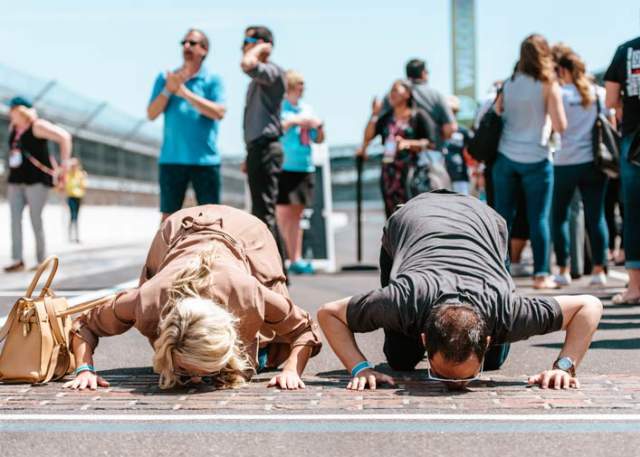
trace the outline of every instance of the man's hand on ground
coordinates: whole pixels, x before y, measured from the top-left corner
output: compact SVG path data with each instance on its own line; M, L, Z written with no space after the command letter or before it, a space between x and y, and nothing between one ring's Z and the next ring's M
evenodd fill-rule
M366 369L361 372L348 383L347 388L349 390L363 391L368 386L370 390L375 390L378 383L386 383L392 386L396 385L394 379L390 376L371 369Z
M95 390L99 387L109 387L109 383L104 379L96 374L90 371L83 371L78 374L74 379L65 383L63 387L78 390L83 390L87 388Z
M530 385L538 385L545 390L547 388L562 389L574 388L579 389L580 385L577 377L572 377L570 373L558 369L546 370L539 374L531 377L527 380Z
M292 390L303 389L306 387L300 376L297 372L288 370L284 370L272 378L268 383L268 387L279 387L284 390Z

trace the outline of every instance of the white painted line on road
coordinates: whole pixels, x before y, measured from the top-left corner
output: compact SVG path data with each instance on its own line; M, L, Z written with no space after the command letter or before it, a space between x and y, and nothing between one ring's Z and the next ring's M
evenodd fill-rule
M73 297L68 300L70 306L100 298L119 291L129 289L137 286L138 282L138 279L134 279L129 281L118 284L112 288L108 288L92 291L88 291L85 293ZM8 316L0 316L0 328L3 326ZM63 293L59 293L60 297L65 295Z
M614 422L624 421L629 422L635 422L640 421L640 414L512 414L410 414L257 414L204 414L200 415L194 414L39 414L0 414L0 421L105 421L112 422L117 421L130 422L134 421L155 422L226 421L263 421L267 422L280 421L421 421L435 422L450 421L458 422L481 421L504 422L595 422L599 421Z
M610 270L608 274L608 276L609 276L615 279L623 281L626 283L629 281L629 275L625 272L618 271L614 270Z

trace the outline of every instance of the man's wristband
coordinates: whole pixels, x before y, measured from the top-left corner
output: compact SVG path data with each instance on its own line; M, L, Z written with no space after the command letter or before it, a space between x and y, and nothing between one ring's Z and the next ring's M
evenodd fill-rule
M374 365L370 363L371 362L365 360L355 365L351 370L351 377L355 377L364 370L374 368Z
M84 364L80 366L74 371L75 376L82 372L86 371L90 371L95 374L96 372L95 367L92 365L88 364Z
M166 87L162 89L161 94L167 98L170 98L171 94L172 95L170 91L166 89Z
M378 115L372 115L370 118L369 122L372 123L376 123L378 121L379 117Z

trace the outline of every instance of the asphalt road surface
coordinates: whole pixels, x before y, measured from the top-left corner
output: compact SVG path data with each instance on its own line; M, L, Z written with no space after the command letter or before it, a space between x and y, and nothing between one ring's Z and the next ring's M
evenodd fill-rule
M147 340L133 330L122 336L102 339L96 353L95 364L112 383L112 389L89 393L64 392L58 382L38 389L27 386L0 386L0 455L200 455L281 455L290 453L309 455L478 455L561 456L572 455L639 455L640 443L640 307L612 307L610 297L625 284L623 270L616 270L607 289L590 289L583 279L565 293L592 293L604 298L605 314L590 351L579 370L584 386L580 392L550 392L525 386L526 377L552 365L564 338L562 333L537 337L514 345L506 363L498 373L488 373L468 392L452 395L438 386L423 383L424 365L412 375L398 374L399 387L355 394L345 391L346 373L328 346L308 364L307 389L303 392L282 392L264 387L269 374L264 374L238 392L187 391L160 393L150 366L152 352ZM61 258L62 276L54 285L61 295L82 297L94 290L112 287L137 278L147 246L126 243L110 248L80 250ZM291 293L297 304L314 314L320 304L379 286L375 271L292 278ZM0 317L5 315L28 281L29 273L10 276L0 275ZM365 228L365 261L375 264L382 221L380 213L368 213ZM385 371L381 331L356 337L365 354ZM353 224L349 224L336 238L339 264L351 263L355 257ZM517 280L522 293L531 293L528 279Z

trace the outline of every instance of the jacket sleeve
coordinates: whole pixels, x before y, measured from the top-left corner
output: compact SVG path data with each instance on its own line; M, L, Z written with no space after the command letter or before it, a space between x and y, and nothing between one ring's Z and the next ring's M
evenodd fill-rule
M275 342L282 343L288 343L291 348L298 346L307 346L312 347L312 356L314 356L320 351L322 344L318 336L318 325L310 318L309 313L294 304L289 297L275 292L260 284L258 286L258 293L261 297L264 303L264 321L265 325L273 330L276 335Z
M139 300L139 289L132 289L118 294L115 299L109 302L82 314L75 318L73 322L71 332L81 338L89 344L93 351L97 346L100 337L118 335L123 333L130 329L134 324L135 309L136 305Z

